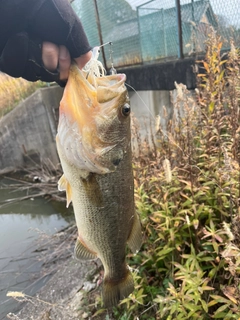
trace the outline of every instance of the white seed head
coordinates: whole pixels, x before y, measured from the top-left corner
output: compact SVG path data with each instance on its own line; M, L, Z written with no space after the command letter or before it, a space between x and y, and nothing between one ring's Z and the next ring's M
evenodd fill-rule
M170 183L172 179L172 174L170 161L168 159L164 159L163 164L164 171L165 173L165 177L167 182Z
M8 291L6 296L9 297L20 297L24 298L25 296L26 295L22 292L12 291Z
M155 132L157 133L160 129L160 123L161 119L160 115L157 115L155 119Z

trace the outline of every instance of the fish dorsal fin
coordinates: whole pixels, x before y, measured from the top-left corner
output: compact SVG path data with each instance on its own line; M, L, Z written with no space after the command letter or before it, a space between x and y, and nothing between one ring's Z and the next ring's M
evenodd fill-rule
M79 239L78 237L75 246L74 254L76 259L81 260L92 260L97 258L96 254L95 254L88 249Z
M72 192L71 187L68 181L65 177L64 174L63 174L59 180L58 183L58 190L61 191L66 191L66 195L67 201L66 207L68 208L70 203L71 203L72 199Z
M140 220L137 214L138 213L135 213L133 218L134 220L132 229L129 237L127 241L127 243L131 250L134 254L138 252L141 246L142 242L142 237Z

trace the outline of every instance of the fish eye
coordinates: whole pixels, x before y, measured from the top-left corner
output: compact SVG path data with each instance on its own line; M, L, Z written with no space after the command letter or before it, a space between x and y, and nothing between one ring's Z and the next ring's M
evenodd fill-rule
M125 103L121 108L121 112L123 116L128 116L130 113L131 109L129 104L127 103Z

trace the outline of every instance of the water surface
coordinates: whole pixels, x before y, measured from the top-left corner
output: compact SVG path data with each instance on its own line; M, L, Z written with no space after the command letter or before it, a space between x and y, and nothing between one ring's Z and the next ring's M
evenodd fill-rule
M64 204L57 204L49 201L43 198L30 199L14 203L10 203L6 206L1 207L1 203L5 200L25 196L27 192L13 192L12 189L1 189L2 184L10 183L6 180L0 180L0 319L7 319L5 314L16 311L19 307L19 304L11 298L6 297L7 291L21 291L29 295L33 295L49 278L49 275L41 275L41 279L38 281L42 265L42 261L39 258L39 253L34 251L39 247L39 241L46 235L50 235L55 233L68 225L72 217L65 208Z

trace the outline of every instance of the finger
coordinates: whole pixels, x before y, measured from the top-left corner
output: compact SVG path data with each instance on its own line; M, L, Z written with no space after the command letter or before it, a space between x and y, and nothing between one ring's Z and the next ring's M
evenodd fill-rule
M43 42L42 47L42 60L45 67L47 69L50 71L53 71L57 69L58 65L59 51L59 47L56 45L52 43L48 42Z
M92 55L92 51L87 52L86 54L82 55L79 57L74 59L76 62L80 70L81 69L82 69L89 60L91 59Z
M58 60L60 75L60 80L65 80L68 78L70 65L71 65L71 59L70 54L66 47L61 45L60 47L59 45L59 62Z

